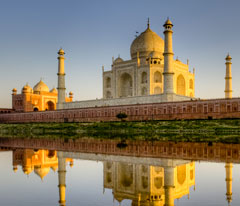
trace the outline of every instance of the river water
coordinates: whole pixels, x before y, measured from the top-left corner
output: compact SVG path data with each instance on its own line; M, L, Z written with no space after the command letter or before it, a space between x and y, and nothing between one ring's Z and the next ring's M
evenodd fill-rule
M99 206L117 205L128 206L153 206L174 205L178 206L227 205L240 205L240 170L239 161L240 149L239 145L178 143L167 143L127 142L95 140L89 140L78 142L62 140L54 144L46 140L13 140L5 139L0 141L0 155L1 171L0 180L1 184L0 191L0 206L7 206L59 206ZM141 153L136 153L137 149Z

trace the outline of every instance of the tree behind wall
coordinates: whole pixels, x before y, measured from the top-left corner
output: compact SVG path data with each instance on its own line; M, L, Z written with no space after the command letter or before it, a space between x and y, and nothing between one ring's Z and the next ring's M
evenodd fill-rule
M119 119L121 119L122 122L126 117L127 119L127 114L123 113L119 112L121 113L119 113L115 116Z

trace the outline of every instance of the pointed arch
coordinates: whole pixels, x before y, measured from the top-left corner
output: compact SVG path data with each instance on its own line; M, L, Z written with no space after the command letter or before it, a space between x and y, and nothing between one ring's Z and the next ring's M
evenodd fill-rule
M55 105L52 101L48 101L46 104L45 110L49 110L50 111L55 110Z
M158 86L154 88L154 94L161 94L162 92L162 88Z
M177 180L180 185L181 185L185 182L186 178L186 165L180 165L182 166L178 166L177 169Z
M106 88L110 88L111 86L111 79L112 78L108 77L106 79Z
M162 83L162 74L158 71L157 70L154 74L154 83Z
M185 80L182 74L180 74L177 78L177 94L182 95L186 95L186 87Z
M106 96L107 99L111 98L111 92L109 91L107 91Z
M132 87L133 83L131 75L127 73L125 73L121 75L120 80L120 88L119 88L120 90L119 91L120 95L118 96L123 97L132 96Z
M141 79L141 83L147 83L147 73L146 72L142 72Z
M147 88L145 87L143 87L141 93L141 95L147 95Z
M33 111L37 112L38 111L40 110L36 107L34 107Z
M193 89L193 80L191 78L189 81L189 88L192 89Z

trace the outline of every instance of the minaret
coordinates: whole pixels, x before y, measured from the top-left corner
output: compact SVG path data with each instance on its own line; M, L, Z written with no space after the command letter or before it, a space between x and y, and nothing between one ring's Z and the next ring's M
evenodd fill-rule
M168 167L164 167L164 182L165 198L165 202L164 206L174 206L174 192L175 188L174 183L174 167L170 166L166 166Z
M225 83L225 98L232 98L232 81L231 66L232 62L231 64L231 59L232 59L230 55L228 54L226 58L225 57L226 63L225 62L226 66L226 70Z
M57 73L58 77L58 98L57 109L63 109L63 104L65 101L65 89L66 91L65 84L65 80L64 63L64 54L65 54L63 49L61 48L58 52L58 75Z
M173 78L174 74L173 69L173 56L174 54L172 48L172 33L173 33L172 29L173 25L171 21L168 18L167 20L163 26L165 29L164 34L165 38L165 42L164 53L163 52L164 58L164 74L163 72L164 78L164 93L174 93L174 85Z
M58 174L59 186L58 184L59 190L59 206L66 206L65 191L66 193L66 161L64 157L63 159L63 152L58 152Z
M233 169L232 163L227 163L225 164L226 174L226 180L225 178L226 184L226 201L227 199L229 206L232 201L232 167Z

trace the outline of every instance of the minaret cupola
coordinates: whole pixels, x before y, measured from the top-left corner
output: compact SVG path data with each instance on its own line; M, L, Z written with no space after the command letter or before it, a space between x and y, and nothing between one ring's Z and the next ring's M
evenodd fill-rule
M169 18L168 18L163 26L165 27L165 30L172 30L173 25Z

